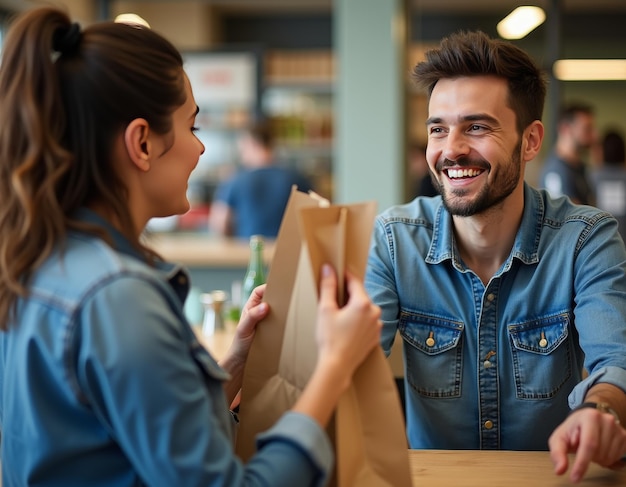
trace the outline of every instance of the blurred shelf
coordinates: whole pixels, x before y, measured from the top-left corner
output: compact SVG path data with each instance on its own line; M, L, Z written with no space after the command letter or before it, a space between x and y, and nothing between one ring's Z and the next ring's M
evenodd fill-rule
M335 58L332 50L308 50L306 51L270 51L265 56L265 79L267 85L278 85L286 86L293 85L321 87L331 86L335 76Z
M266 79L264 91L279 90L299 92L303 92L313 94L332 94L334 90L334 81L325 79L303 78L298 79L290 78L282 78L278 77L274 78Z

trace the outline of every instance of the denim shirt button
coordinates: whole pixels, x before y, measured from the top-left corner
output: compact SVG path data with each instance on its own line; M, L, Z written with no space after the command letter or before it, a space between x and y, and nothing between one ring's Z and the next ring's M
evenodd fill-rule
M434 333L431 331L429 334L429 335L425 342L428 347L433 347L436 343L435 339L434 338Z
M492 357L496 355L496 352L492 350L485 356L485 358L483 364L484 368L488 369L488 368L492 367L493 363L490 360Z
M484 425L485 429L489 430L493 428L494 425L492 421L490 420L486 420L484 423Z
M487 300L490 302L493 302L495 298L495 295L493 293L489 293L487 296Z

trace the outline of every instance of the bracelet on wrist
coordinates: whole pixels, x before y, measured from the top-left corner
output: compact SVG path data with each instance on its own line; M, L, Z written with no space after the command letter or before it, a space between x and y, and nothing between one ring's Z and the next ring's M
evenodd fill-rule
M588 408L592 408L604 413L610 414L614 417L616 424L620 424L620 420L619 416L615 410L608 404L604 402L584 402L578 406L570 411L570 415L571 414L582 409Z

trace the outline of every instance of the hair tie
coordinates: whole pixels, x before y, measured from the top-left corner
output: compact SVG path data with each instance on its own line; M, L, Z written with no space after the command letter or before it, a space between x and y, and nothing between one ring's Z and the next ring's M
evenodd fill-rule
M78 46L81 36L80 25L75 22L65 29L60 28L55 31L53 38L53 49L61 54L66 54L74 51Z

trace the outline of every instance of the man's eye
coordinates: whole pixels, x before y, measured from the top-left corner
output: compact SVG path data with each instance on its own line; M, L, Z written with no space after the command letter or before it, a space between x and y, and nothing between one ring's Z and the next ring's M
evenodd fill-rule
M200 130L200 128L196 126L192 126L191 129L191 131L195 133L196 132Z

